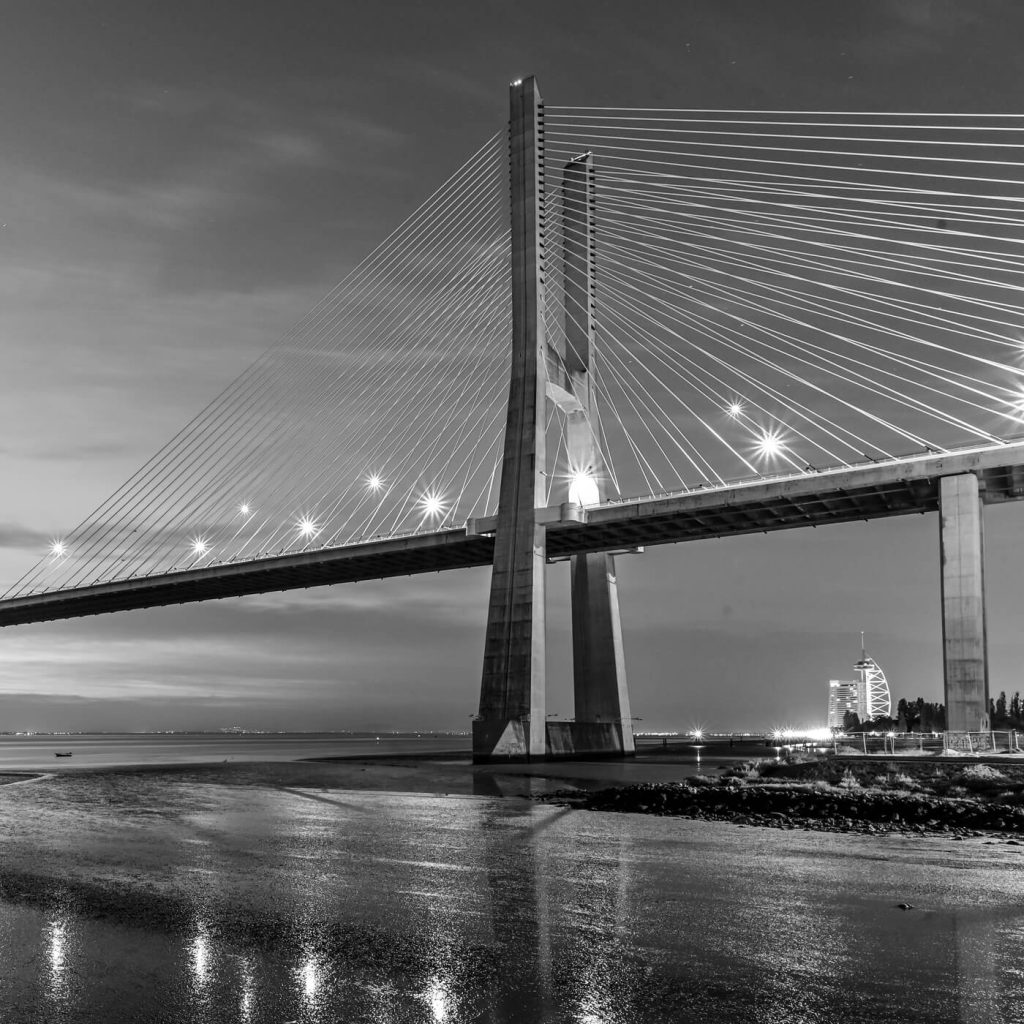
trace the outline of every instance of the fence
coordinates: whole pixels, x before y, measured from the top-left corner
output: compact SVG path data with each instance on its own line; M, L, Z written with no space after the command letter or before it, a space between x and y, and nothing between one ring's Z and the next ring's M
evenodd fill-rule
M923 733L886 733L882 734L858 733L833 736L833 749L836 754L869 754L913 756L946 751L969 755L985 753L1024 753L1024 735L1016 731L1003 731Z

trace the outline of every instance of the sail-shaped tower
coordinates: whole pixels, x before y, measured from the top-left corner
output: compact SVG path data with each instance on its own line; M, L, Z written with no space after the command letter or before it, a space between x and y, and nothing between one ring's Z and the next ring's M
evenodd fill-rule
M861 631L861 657L855 666L867 719L874 719L880 716L890 716L892 707L889 687L884 673L875 660L867 655L864 644L864 632Z

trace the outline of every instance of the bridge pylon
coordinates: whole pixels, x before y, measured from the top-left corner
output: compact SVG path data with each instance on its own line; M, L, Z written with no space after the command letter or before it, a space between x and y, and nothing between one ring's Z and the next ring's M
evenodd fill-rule
M535 513L547 503L546 404L550 399L565 415L568 459L568 502L579 506L604 500L606 475L590 372L594 335L594 171L589 153L568 162L563 175L565 342L549 342L545 328L545 269L546 249L544 207L543 105L534 77L510 86L510 161L512 242L512 362L479 710L473 726L473 757L477 762L634 753L626 683L613 556L605 553L579 554L571 558L571 576L575 722L547 725L545 711L546 531Z
M512 286L512 361L479 710L473 725L473 756L475 761L540 759L546 755L545 678L545 595L546 533L535 512L545 503L545 407L546 397L543 202L544 198L542 101L534 77L510 85L510 147Z
M563 259L565 352L551 352L548 361L548 388L553 397L570 396L564 400L569 475L567 500L578 505L605 501L608 473L603 457L596 397L590 372L594 350L596 297L594 212L596 205L593 156L586 152L568 162L563 171ZM549 727L549 752L553 755L628 755L635 752L626 680L614 556L605 552L577 554L570 559L575 721Z

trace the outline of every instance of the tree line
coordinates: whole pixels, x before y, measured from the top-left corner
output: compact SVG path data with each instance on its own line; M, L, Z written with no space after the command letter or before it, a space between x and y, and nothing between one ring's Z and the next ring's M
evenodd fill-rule
M899 699L895 716L880 716L862 721L856 712L849 711L844 714L843 727L845 731L908 732L943 732L946 727L946 715L944 703L929 702L920 697L915 700ZM1001 691L998 697L990 700L990 726L992 730L1015 729L1024 731L1024 701L1020 692L1016 692L1009 700L1005 691Z

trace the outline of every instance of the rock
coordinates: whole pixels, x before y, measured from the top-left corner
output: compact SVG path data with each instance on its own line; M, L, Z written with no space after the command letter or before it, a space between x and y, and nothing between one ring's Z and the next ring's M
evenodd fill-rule
M904 911L908 910L915 909L914 906L908 903L900 903L896 905L898 909L904 910Z

